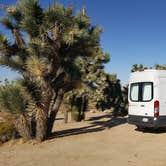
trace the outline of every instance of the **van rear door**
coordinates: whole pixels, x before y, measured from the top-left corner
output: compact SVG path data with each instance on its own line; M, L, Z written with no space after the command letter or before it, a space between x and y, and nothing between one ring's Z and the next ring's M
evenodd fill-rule
M145 116L153 116L154 105L152 100L153 98L153 83L151 82L138 82L136 83L131 83L130 85L129 102L129 113L130 115Z

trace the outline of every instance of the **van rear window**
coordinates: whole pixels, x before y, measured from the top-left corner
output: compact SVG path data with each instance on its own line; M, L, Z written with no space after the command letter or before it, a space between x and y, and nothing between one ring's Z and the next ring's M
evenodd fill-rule
M130 99L131 101L140 102L144 102L151 101L153 98L153 83L151 82L141 82L139 83L135 83L131 84L130 91Z
M138 101L139 99L139 84L132 84L131 87L131 96L130 96L132 101Z

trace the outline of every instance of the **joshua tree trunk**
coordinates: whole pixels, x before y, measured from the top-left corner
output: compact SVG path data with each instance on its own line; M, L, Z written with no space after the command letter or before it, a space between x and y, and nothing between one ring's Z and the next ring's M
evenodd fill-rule
M48 136L51 135L52 130L56 116L58 111L63 99L64 93L64 92L62 89L58 91L57 94L56 98L51 111L50 114L48 121L48 125L47 134Z
M30 123L28 119L25 115L21 114L17 120L15 122L15 126L20 135L21 136L22 136L24 140L28 140L32 139L31 127Z
M66 108L64 111L64 123L68 123L68 110Z
M36 114L36 140L41 142L42 141L46 138L47 134L47 124L49 108L50 107L52 95L53 95L51 89L46 81L45 83L44 81L44 84L42 88L42 92L43 96L41 100L40 106L38 108Z
M47 112L42 109L39 108L37 111L36 116L36 140L39 141L43 141L45 139L47 132Z

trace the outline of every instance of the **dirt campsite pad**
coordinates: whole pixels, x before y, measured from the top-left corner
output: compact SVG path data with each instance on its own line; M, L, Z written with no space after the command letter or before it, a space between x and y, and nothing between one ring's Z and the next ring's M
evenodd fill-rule
M51 139L39 144L31 143L10 142L0 147L0 166L56 166L60 165L65 166L120 166L138 166L142 165L159 166L165 166L166 160L166 132L162 131L157 132L149 131L149 130L145 132L137 131L135 126L127 124L125 118L112 118L111 114L99 113L88 113L86 121L79 123L71 122L67 124L63 123L62 115L59 115L58 119L55 125L55 131L56 131Z

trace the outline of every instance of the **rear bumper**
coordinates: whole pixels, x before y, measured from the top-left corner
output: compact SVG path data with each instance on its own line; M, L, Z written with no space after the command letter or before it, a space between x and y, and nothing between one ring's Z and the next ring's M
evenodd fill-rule
M160 127L166 127L166 116L160 116L155 119L154 117L140 116L132 115L128 115L128 123L131 124L138 125L138 126L153 127L157 127L155 128Z

